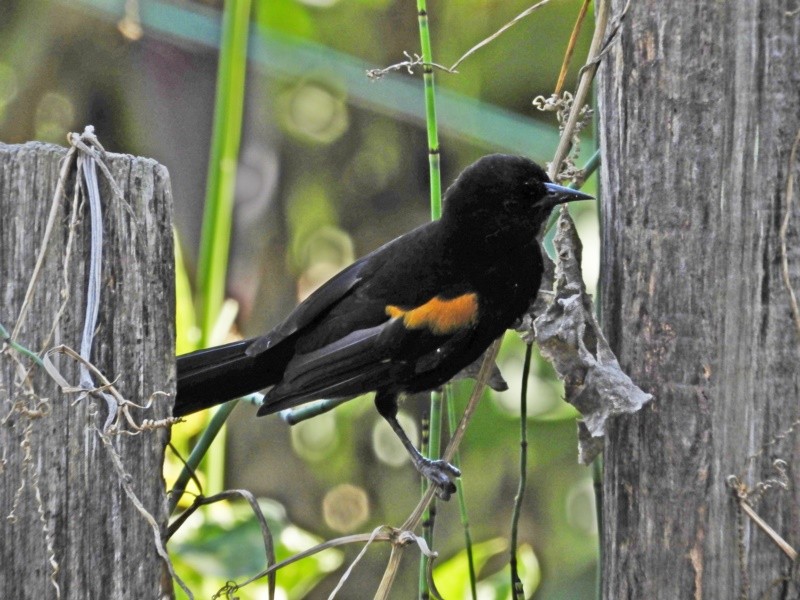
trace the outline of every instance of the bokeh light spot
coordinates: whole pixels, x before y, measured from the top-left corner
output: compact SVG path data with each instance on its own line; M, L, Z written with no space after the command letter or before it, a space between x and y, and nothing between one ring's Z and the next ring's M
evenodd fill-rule
M383 418L376 421L372 434L373 448L378 459L382 462L394 467L402 466L409 460L408 453L394 432ZM399 422L413 444L418 447L419 430L416 421L404 411L399 411L397 417Z
M298 281L298 300L303 300L325 282L354 261L354 249L352 240L347 233L333 226L324 226L308 235L302 247L298 252L297 261L304 269Z
M323 500L323 514L325 522L332 530L342 533L351 532L366 522L369 517L369 504L367 495L364 489L350 484L341 484L328 491Z
M42 141L58 142L63 143L68 132L74 123L75 113L72 101L66 96L60 93L51 91L44 94L37 105L35 116L35 138Z
M596 295L600 272L600 248L599 217L596 210L583 210L575 219L576 228L580 237L583 250L581 256L581 266L588 293L592 295Z
M329 144L336 140L347 130L349 123L348 111L344 98L337 96L329 90L316 83L306 82L280 95L278 101L279 115L282 123L288 132L302 140L320 144Z
M554 411L558 409L562 403L556 384L530 372L528 381L527 410L529 417L539 417ZM520 399L522 383L523 361L522 356L512 356L503 361L500 368L509 386L509 390L493 395L497 402L503 409L514 415L519 415L520 409Z
M297 454L310 461L319 461L327 457L338 446L339 438L335 418L332 413L324 413L313 418L294 425L291 430L292 445Z
M596 535L598 531L597 526L594 491L592 482L588 479L583 479L571 487L566 495L565 505L567 521L571 527L579 531L585 535Z

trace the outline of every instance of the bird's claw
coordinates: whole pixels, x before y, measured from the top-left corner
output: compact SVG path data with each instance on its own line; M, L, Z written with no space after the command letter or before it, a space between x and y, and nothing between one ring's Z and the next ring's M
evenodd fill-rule
M418 466L419 472L430 481L435 488L435 492L438 498L447 501L456 490L455 484L453 480L461 476L460 470L444 460L436 460L424 459Z

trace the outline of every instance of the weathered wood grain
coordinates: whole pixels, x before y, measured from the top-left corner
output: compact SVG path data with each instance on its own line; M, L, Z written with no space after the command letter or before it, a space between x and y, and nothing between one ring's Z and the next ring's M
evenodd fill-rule
M799 598L797 584L789 581L792 564L749 519L740 538L737 528L738 510L725 478L735 473L751 486L774 475L771 465L777 457L789 463L790 490L768 492L756 511L797 550L800 546L800 438L798 432L747 461L800 415L800 333L795 329L781 272L779 229L787 208L786 187L791 146L800 125L800 18L795 1L669 2L646 0L632 3L619 40L600 68L598 89L602 156L602 316L606 333L625 371L656 399L635 417L619 420L609 433L605 457L603 573L603 598ZM800 253L798 249L798 197L788 239L791 282L800 289ZM614 13L621 11L626 0L612 0ZM796 177L800 177L800 164L792 165ZM746 566L740 569L740 547Z
M95 427L102 427L108 410L93 400L62 394L41 369L33 369L29 383L23 382L8 352L0 356L0 419L9 416L0 427L0 595L4 598L57 598L55 582L62 598L156 598L172 595L163 560L156 554L153 531L129 500ZM173 392L174 383L172 202L167 170L153 160L121 155L108 155L108 165L133 214L112 193L99 173L103 210L104 245L100 315L91 359L129 400L143 404L154 391ZM65 148L31 142L22 146L0 145L0 271L2 295L0 322L10 330L14 327L39 249ZM72 205L73 174L67 196L63 198L30 310L16 341L36 351L62 343L79 350L85 304L90 222L87 205L80 209L72 250L65 262ZM119 435L112 440L130 477L131 487L148 510L163 527L167 519L162 466L168 431L161 429L134 436ZM131 410L137 420L164 418L170 411L168 398L157 398L150 410ZM68 381L78 385L78 369L72 360L58 355L55 361Z

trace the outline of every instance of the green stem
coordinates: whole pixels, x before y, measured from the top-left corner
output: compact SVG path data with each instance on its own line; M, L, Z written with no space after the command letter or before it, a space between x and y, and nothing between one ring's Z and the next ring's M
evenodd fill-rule
M0 340L16 351L29 358L39 366L43 366L43 362L37 354L11 339L9 332L0 324Z
M441 196L440 152L436 111L436 105L432 53L427 12L426 0L417 0L419 30L423 63L423 76L426 114L427 138L430 172L430 184L431 216L434 220L440 218L442 209Z
M342 404L350 400L352 398L337 398L335 399L324 399L312 402L287 411L281 411L281 417L288 425L295 425L301 422L325 413Z
M438 459L441 454L442 397L442 392L431 392L427 448L423 453L428 458ZM423 537L430 548L432 548L434 527L437 507L437 502L435 497L423 514ZM428 557L422 553L420 563L420 598L429 598L427 579L428 563ZM425 494L429 485L427 479L423 478L421 494Z
M439 145L432 54L426 0L417 0L417 6L420 42L423 61L423 73L430 177L430 196L431 216L434 220L440 218L442 210L440 164L440 149ZM441 426L442 422L441 405L441 395L435 392L431 394L430 415L430 441L428 458L438 458L440 454ZM428 558L423 554L420 561L419 588L420 599L429 597L427 582ZM435 500L431 503L431 507L423 516L424 521L430 523L430 527L426 528L424 532L425 539L431 549L433 530L432 523L435 512ZM424 495L426 486L422 486Z
M423 538L430 544L433 532L433 526L436 514L436 508L435 501L432 501L429 508L423 514L421 525ZM422 415L421 424L421 434L420 451L423 456L430 456L430 426L431 422L428 413ZM419 600L427 600L429 597L429 593L427 581L427 561L421 561L420 565L418 585L419 593ZM424 496L429 486L429 482L423 477L421 480L421 494Z
M527 401L528 381L532 357L532 343L527 343L525 359L522 377L522 388L520 402L520 475L517 493L515 499L512 517L510 551L510 562L512 597L516 600L524 600L525 596L522 582L519 576L517 566L518 526L525 491L527 475Z
M226 0L223 14L211 149L208 169L205 205L198 262L197 295L201 348L212 344L211 334L224 300L238 158L242 125L251 0ZM211 494L223 489L224 461L224 430L219 426L220 439L210 452L207 467L208 488Z
M173 513L193 474L198 468L200 463L227 419L229 415L236 406L239 401L230 401L220 406L214 413L209 423L200 436L185 464L169 495L169 514Z
M233 401L228 402L221 406L213 415L209 423L202 433L185 464L170 493L169 514L173 512L185 490L187 485L193 474L198 468L204 456L235 406L241 401L257 407L261 406L263 402L263 393L253 393Z

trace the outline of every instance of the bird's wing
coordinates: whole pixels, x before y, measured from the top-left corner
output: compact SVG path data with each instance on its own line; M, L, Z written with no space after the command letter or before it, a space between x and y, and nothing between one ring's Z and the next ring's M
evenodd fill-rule
M403 388L404 384L438 368L443 362L470 344L477 323L478 303L476 294L468 293L451 298L433 297L412 307L403 307L350 296L335 312L324 319L308 335L311 340L326 339L323 343L307 344L301 335L295 348L306 348L297 352L288 363L282 379L266 396L258 415L270 414L314 399L354 396L383 387ZM339 328L345 324L335 321L347 315L358 315L361 323L370 323L362 328L351 327L347 333L331 341L319 336L329 320ZM378 323L374 324L379 310L381 315Z
M248 356L255 356L267 351L288 337L296 333L324 315L353 289L361 279L361 272L368 257L364 257L349 266L330 279L300 304L280 323L268 333L252 341L246 351Z
M247 349L247 356L256 356L264 353L290 337L301 336L313 330L318 330L314 337L314 343L321 345L349 333L350 329L341 332L342 315L347 315L346 322L353 316L358 321L351 329L358 329L377 324L370 313L369 300L380 296L388 289L388 296L397 296L412 302L417 298L408 294L416 287L418 293L425 294L425 286L410 286L400 277L381 278L380 274L389 271L394 273L397 269L395 264L399 257L417 264L420 256L428 254L428 245L436 230L436 222L431 222L395 239L358 260L325 283L300 304L280 323L268 333L254 340ZM332 311L339 311L339 322L327 317ZM385 320L380 306L377 313ZM354 296L358 296L357 302L352 302ZM344 305L344 312L338 310ZM369 288L365 294L363 287ZM362 316L366 312L366 321Z

